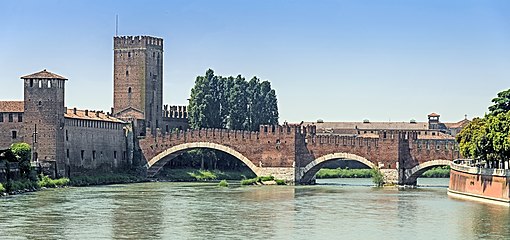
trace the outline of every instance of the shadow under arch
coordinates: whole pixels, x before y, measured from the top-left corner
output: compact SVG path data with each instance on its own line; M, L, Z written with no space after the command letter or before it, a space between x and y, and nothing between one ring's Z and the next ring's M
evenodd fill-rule
M184 152L194 149L203 148L216 150L224 152L233 156L241 161L249 167L258 177L260 174L260 168L255 165L247 158L243 155L237 151L227 146L214 143L206 142L195 142L193 143L185 143L174 146L165 150L148 161L146 165L148 170L147 173L148 177L154 177L161 169L166 163L178 156Z
M442 166L449 166L453 162L450 160L439 159L437 160L433 160L425 162L416 166L411 169L406 169L405 172L405 176L404 185L416 185L417 181L417 177L418 179L423 173L432 168Z
M315 175L325 163L330 161L337 160L353 160L362 163L370 168L374 168L377 166L365 158L355 154L340 152L342 153L334 153L325 155L318 158L308 164L301 170L301 174L300 183L305 184L309 184L312 180Z

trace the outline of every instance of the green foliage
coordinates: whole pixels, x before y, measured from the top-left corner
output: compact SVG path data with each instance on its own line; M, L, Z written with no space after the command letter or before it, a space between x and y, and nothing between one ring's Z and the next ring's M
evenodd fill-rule
M145 180L145 179L136 175L125 173L104 173L106 174L74 176L70 180L69 185L74 186L83 186L96 185L115 184L128 183L141 182Z
M22 142L18 143L13 143L10 148L12 152L16 157L19 163L19 167L21 175L22 176L27 176L30 172L31 164L30 166L31 154L31 148L29 144Z
M428 178L448 178L450 174L450 167L448 166L445 166L441 167L436 167L429 170L423 173L421 177Z
M37 182L38 186L42 188L42 187L51 188L66 186L70 183L70 180L67 178L52 179L49 177L45 175L41 175L40 174L39 179Z
M194 86L191 91L189 109L188 107L190 126L195 129L202 128L226 128L240 130L249 130L254 131L258 130L260 124L278 124L278 111L276 94L268 81L261 82L258 78L254 77L249 81L240 75L236 77L229 77L215 76L213 70L209 69L204 76L197 76Z
M285 181L283 180L276 179L272 176L260 176L258 177L257 177L249 179L245 179L240 182L241 185L251 185L262 184L262 182L271 181L275 181L277 185L285 185Z
M319 170L316 176L316 178L320 179L327 178L368 178L372 177L373 171L372 169L341 169L343 168L329 169L324 168Z
M275 179L276 184L279 185L286 185L286 184L285 180L281 179Z
M489 107L489 110L492 115L496 115L510 111L510 89L504 91L502 91L498 93L496 98L492 99L493 105Z
M0 184L0 193L6 192L4 191L6 190L2 184L1 182Z
M11 180L6 182L5 187L6 192L11 192L27 190L32 190L39 189L37 182L33 181L28 180L30 179L21 179L19 180Z
M229 185L227 181L225 180L221 180L218 185L218 186L223 187L228 187Z
M190 172L189 175L196 179L198 181L204 181L215 180L217 179L217 175L213 172L205 170L199 170L197 174L197 172Z
M384 184L384 177L381 171L377 168L373 168L372 171L372 180L374 184L378 187L382 187Z

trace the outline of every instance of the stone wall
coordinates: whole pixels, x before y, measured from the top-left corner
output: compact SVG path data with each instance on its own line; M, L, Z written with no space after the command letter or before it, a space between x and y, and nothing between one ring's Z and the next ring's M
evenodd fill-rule
M130 161L129 157L131 153L127 149L128 140L124 130L125 124L112 122L74 119L66 119L65 132L65 153L66 175L78 174L88 170L109 171L128 167Z
M24 136L25 134L23 126L23 122L18 122L18 115L23 113L0 113L0 118L3 118L3 121L0 121L0 149L5 149L9 148L12 143L20 142L24 142ZM12 122L9 122L9 114L12 114ZM16 138L13 138L13 131L15 131Z

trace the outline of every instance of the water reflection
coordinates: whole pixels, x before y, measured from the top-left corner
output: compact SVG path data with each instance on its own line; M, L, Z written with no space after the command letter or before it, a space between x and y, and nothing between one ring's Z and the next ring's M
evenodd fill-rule
M510 239L510 209L503 207L449 199L443 186L401 191L389 188L379 189L370 187L370 180L327 180L328 185L304 186L279 186L219 188L214 184L188 183L150 183L50 190L0 199L0 224L2 239L21 238L42 239L341 239L402 239L411 237L417 239Z

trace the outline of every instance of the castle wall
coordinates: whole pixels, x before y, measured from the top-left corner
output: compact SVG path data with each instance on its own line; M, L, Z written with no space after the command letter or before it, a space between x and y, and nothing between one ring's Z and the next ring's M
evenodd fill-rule
M65 144L64 144L66 160L66 175L80 174L91 170L104 171L109 171L124 168L129 166L127 145L128 143L124 128L125 124L105 121L100 121L77 119L73 119L65 118Z
M0 112L0 149L5 149L9 148L12 143L20 142L24 142L24 136L25 132L23 127L23 113L17 113ZM21 114L21 119L17 115ZM12 119L12 122L8 121ZM13 133L14 130L17 133ZM21 120L21 122L17 120Z

